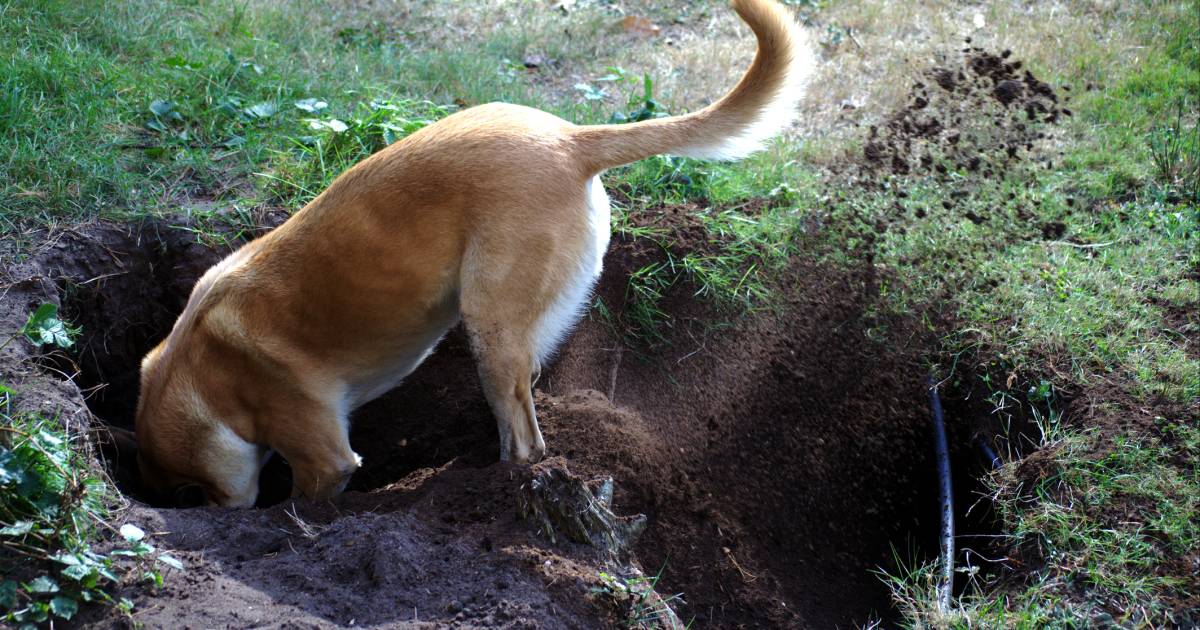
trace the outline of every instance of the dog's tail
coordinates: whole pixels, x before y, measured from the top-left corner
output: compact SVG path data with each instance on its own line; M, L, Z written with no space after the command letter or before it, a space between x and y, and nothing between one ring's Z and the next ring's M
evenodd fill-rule
M733 8L752 29L758 39L758 49L753 63L737 85L719 101L692 114L626 124L577 127L572 134L578 159L591 174L657 154L665 153L706 159L737 160L761 148L762 142L784 129L795 118L798 103L816 64L806 36L785 8L773 0L733 0Z

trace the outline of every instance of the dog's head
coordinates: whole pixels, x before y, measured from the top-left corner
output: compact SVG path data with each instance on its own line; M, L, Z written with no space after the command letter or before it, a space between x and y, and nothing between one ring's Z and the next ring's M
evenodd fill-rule
M141 365L141 387L135 422L138 464L144 492L153 503L186 507L209 504L232 507L252 507L257 496L259 472L266 450L243 439L234 432L216 410L220 406L209 401L211 397L220 393L213 386L213 379L192 369L192 362L172 351L168 352L164 342L147 354Z

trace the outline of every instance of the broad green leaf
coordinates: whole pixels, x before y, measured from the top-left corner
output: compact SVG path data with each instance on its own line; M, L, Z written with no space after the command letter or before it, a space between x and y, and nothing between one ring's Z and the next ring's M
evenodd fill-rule
M308 98L299 100L294 103L295 107L309 113L317 113L327 108L328 107L328 103L322 100L314 98Z
M266 118L274 115L277 111L277 106L271 102L262 102L244 109L243 112L248 116L252 118Z
M17 593L18 585L15 581L9 580L0 581L0 610L8 610L14 608L17 604Z
M166 116L173 111L175 106L172 102L159 99L155 99L150 106L150 110L155 116L160 117Z
M53 560L68 566L81 565L84 561L80 556L66 553L62 553L51 558Z
M57 582L48 576L43 575L36 578L24 586L29 592L42 594L55 593L60 590Z
M575 89L583 93L584 98L588 100L601 100L605 98L606 94L603 89L598 89L586 83L578 83L574 85Z
M122 537L129 542L137 542L141 540L145 537L145 532L137 526L132 524L126 524L121 526L119 532Z
M78 609L78 605L76 601L68 597L60 596L56 596L50 602L50 609L54 615L64 619L69 619L74 616Z
M18 521L13 524L0 529L0 536L11 536L13 537L22 536L30 532L33 528L33 523L29 521Z
M30 602L22 621L32 621L40 623L46 621L49 616L49 607L48 603L38 601ZM36 626L27 624L22 626L22 630L28 628L31 630L36 630Z
M82 581L93 573L89 567L82 565L71 565L64 568L61 572L61 574L75 581Z
M58 447L65 443L63 439L44 429L42 429L38 432L39 440L43 445L53 447ZM56 458L56 461L61 461Z
M74 336L78 334L79 330L68 325L58 317L58 309L56 305L49 303L44 303L29 317L22 331L32 342L41 345L54 345L64 349L72 346L74 342Z
M167 554L163 554L158 557L158 561L169 566L182 571L184 567L182 561Z
M164 581L162 574L156 571L147 570L143 572L142 577L143 580L154 584L156 588L162 588Z
M316 119L308 119L310 129L319 130L327 129L336 133L341 133L347 131L349 128L347 124L337 119L322 120Z
M170 67L177 68L181 68L198 69L204 66L202 63L188 60L180 55L174 55L163 60L164 64Z
M17 456L7 448L0 446L0 485L5 485L14 484L18 485L24 482L26 475L26 471L24 466Z

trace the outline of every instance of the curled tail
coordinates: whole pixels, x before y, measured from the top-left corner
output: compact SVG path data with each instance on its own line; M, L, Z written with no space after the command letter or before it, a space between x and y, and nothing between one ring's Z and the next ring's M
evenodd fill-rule
M781 131L794 120L797 106L816 63L806 36L785 8L773 0L733 0L733 8L757 35L758 49L754 61L737 85L719 101L692 114L627 124L577 127L572 133L578 158L590 174L661 153L709 159L737 160L761 148L762 142Z

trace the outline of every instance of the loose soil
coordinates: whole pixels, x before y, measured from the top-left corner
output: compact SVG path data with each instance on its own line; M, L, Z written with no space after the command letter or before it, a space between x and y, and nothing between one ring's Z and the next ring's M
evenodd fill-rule
M516 515L517 492L529 479L528 468L495 463L499 440L464 337L456 330L402 386L354 413L351 442L366 462L342 497L325 504L287 501L288 467L278 458L267 466L260 510L166 509L139 503L135 469L126 451L105 448L107 465L119 487L135 500L121 518L151 531L154 544L175 551L188 565L156 593L130 584L121 591L138 605L134 620L150 627L315 627L361 625L429 627L589 627L619 625L622 617L597 594L600 571L629 572L635 565L656 576L660 594L682 594L674 607L696 627L839 627L892 617L887 587L872 571L935 548L937 508L923 358L937 343L915 316L883 321L876 316L880 282L875 265L840 267L796 260L776 281L772 307L750 315L730 316L676 285L662 303L672 318L666 341L652 348L627 348L597 312L585 319L540 379L536 403L551 455L579 476L615 478L615 513L647 515L650 523L628 562L583 545L547 539ZM21 341L0 356L3 382L18 385L18 405L59 414L73 431L131 428L139 364L142 354L167 333L199 274L229 250L198 243L194 227L152 221L139 225L98 224L48 235L32 257L6 266L6 291L0 299L0 325L15 331L39 301L54 301L85 332L77 353L43 356ZM951 96L965 84L992 85L991 97L1007 110L1054 99L1002 56L968 50L966 71L930 80ZM939 138L940 146L956 146L942 130L914 114L873 132L864 162L901 172L924 164L901 134ZM630 274L663 255L657 246L615 237L597 293L619 322ZM674 249L710 247L685 208L665 207L653 214L673 231ZM970 469L975 460L969 430L951 425L956 467ZM122 621L110 612L93 608L79 623L103 628ZM960 505L969 506L970 482L960 484ZM1044 119L1057 111L1048 106L1027 110ZM1021 158L1002 148L998 161ZM264 216L261 231L279 222ZM83 398L99 422L90 422Z
M1061 105L1058 92L1024 68L1021 61L1011 59L1011 51L994 54L977 47L968 47L961 50L956 59L946 59L928 70L912 86L906 106L887 117L882 126L871 126L863 150L864 161L870 170L902 175L923 173L944 176L952 169L969 172L979 172L986 177L998 176L1038 155L1035 144L1045 138L1045 129L1072 113Z

